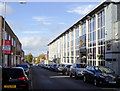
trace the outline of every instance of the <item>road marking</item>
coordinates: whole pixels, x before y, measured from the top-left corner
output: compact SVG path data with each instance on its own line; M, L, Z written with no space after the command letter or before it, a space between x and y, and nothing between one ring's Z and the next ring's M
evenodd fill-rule
M118 90L117 88L103 88L101 89L105 89L108 90L106 89Z
M59 73L57 74L61 74L63 73Z
M48 78L65 78L63 77L67 78L70 76L51 76Z

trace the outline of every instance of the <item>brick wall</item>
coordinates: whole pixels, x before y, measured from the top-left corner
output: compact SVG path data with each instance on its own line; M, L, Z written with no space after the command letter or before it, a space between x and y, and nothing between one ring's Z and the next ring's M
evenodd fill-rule
M19 63L18 64L21 63L21 54L22 54L22 49L21 49L22 47L21 46L23 45L20 43L19 39L17 37L14 33L8 24L7 24L7 21L5 25L5 30L7 32L7 40L11 40L11 44L12 44L12 38L15 41L15 44L14 44L14 41L13 44L11 48L12 51L11 52L13 53L11 55L7 55L9 57L7 58L7 64L8 66L10 65L10 66L16 66L17 63L16 63L16 60L19 60ZM3 35L1 33L2 33L1 29L3 25L2 24L5 24L1 22L3 21L3 18L0 16L0 46L2 42L1 41L2 39L1 39L2 37L1 36ZM17 55L15 59L16 51L20 51L20 55L19 56ZM2 50L0 50L0 53L2 52ZM17 45L17 46L14 46L14 45ZM9 36L11 37L9 38ZM19 48L17 46L19 46ZM12 58L12 56L14 57ZM12 62L13 64L11 64ZM8 65L8 64L10 64ZM1 55L1 54L0 54ZM1 56L0 56L1 57Z

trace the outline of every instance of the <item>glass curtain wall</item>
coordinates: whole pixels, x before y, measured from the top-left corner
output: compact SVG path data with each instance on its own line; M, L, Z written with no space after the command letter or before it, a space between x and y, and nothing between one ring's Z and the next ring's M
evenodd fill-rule
M79 58L79 43L80 45L79 40L79 26L77 26L76 29L76 53L77 61Z
M69 63L69 46L70 36L69 38L70 35L68 31L67 38L67 63Z
M64 63L66 63L66 33L64 36Z
M99 64L97 65L101 65L104 66L105 64L105 16L104 11L101 11L98 15L98 30L96 30L96 17L95 16L89 19L89 23L88 38L88 65L96 65L96 57L98 58L98 62ZM98 44L98 48L96 48L96 31L98 31L98 35L97 33L98 39L97 40ZM96 54L96 50L98 50L98 52L97 57Z
M98 14L98 55L97 56L99 60L99 65L100 65L104 66L105 64L105 13L106 12L102 11Z
M72 29L71 34L71 63L73 63L74 51L74 46L73 48L74 44L74 33Z
M61 36L61 52L62 62L63 64L63 38Z
M86 34L86 23L83 23L82 26L82 36Z
M89 25L88 38L88 48L89 46L88 51L88 64L91 65L96 65L96 20L95 16L90 19L89 20Z
M80 57L81 63L85 63L86 62L86 58L83 59L83 57L86 57L86 41L85 43L86 37L86 22L84 21L82 25L82 35L80 37Z

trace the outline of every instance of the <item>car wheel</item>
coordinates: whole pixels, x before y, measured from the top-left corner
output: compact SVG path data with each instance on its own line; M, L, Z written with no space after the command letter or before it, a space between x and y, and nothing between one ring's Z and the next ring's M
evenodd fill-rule
M99 85L97 79L95 77L94 81L94 85L97 86Z
M67 71L66 70L65 75L68 75Z
M65 74L64 70L63 72L62 72L64 76Z
M86 82L87 82L87 80L86 76L84 76L83 81Z

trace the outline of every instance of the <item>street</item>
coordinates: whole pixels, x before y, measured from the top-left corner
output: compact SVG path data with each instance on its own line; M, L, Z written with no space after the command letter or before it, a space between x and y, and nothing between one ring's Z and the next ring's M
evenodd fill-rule
M29 89L33 91L35 90L39 90L37 91L42 90L42 91L45 90L65 90L65 91L69 90L73 91L71 90L89 90L94 91L92 90L96 91L94 90L102 91L100 90L105 91L119 91L120 89L120 88L119 88L115 86L101 86L97 87L90 83L84 83L82 79L82 78L77 79L73 78L75 77L71 78L68 76L62 75L62 73L50 71L46 69L36 66L32 66L34 67L31 67L29 75L29 79L31 80L29 88Z

